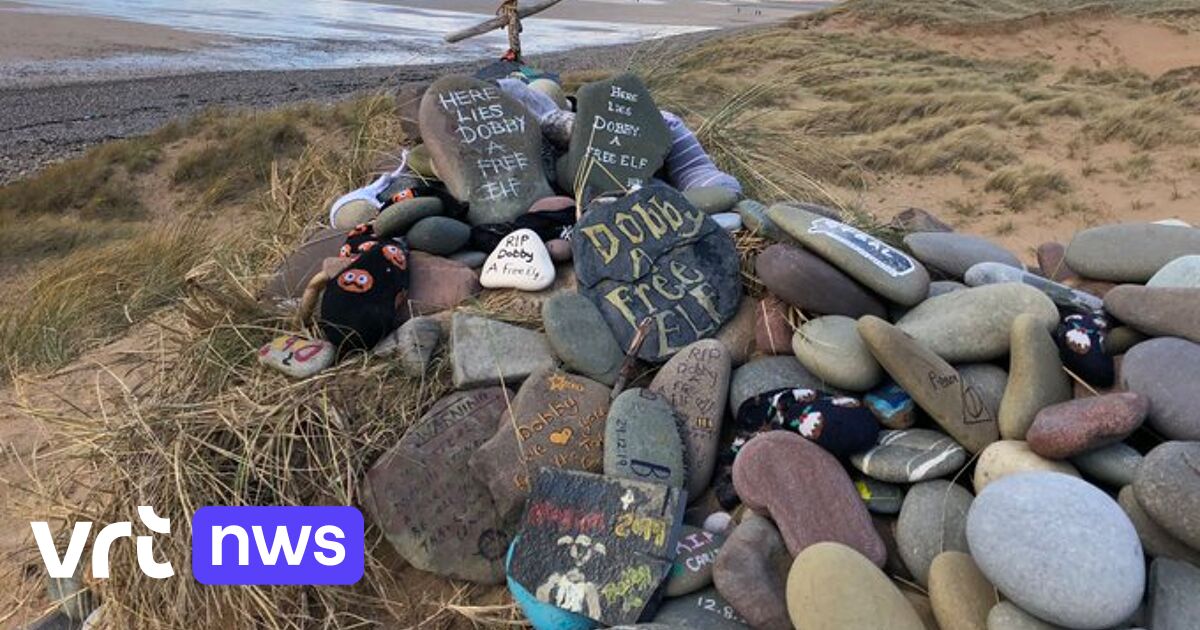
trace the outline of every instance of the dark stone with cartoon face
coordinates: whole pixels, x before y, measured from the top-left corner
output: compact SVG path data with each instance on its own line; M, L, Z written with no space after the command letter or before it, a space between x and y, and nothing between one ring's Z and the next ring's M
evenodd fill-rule
M691 525L685 525L676 548L676 558L665 586L666 597L675 597L694 592L711 584L714 565L725 540L724 536L719 535Z
M577 225L573 242L573 258L581 292L596 304L624 350L630 349L638 324L648 317L653 322L638 356L649 361L662 362L692 342L714 336L720 327L735 315L743 292L738 257L732 238L710 218L690 205L677 191L663 185L650 185L613 202L594 202Z
M655 594L671 569L681 529L684 506L680 491L662 484L644 483L574 471L544 468L536 477L509 567L509 577L542 601L608 625L634 624L654 602Z
M566 161L568 181L559 181L563 188L578 192L577 197L588 200L600 193L626 190L635 186L648 184L653 174L661 168L671 146L670 133L649 91L637 76L625 74L610 79L586 84L577 91L576 116Z
M553 195L543 168L542 157L542 134L536 117L522 104L502 92L498 86L465 76L446 76L433 83L422 98L419 116L421 136L432 157L439 175L456 199L469 204L468 220L473 224L496 223L510 221L525 213L535 200Z
M734 607L714 588L709 588L699 592L666 600L654 618L654 622L664 624L676 628L702 628L706 630L745 630L750 627Z
M608 415L604 438L604 471L606 475L642 481L667 484L676 488L685 488L687 472L683 439L684 420L665 397L647 389L635 388L624 391L613 402Z
M400 555L417 568L444 576L484 584L499 584L504 578L503 558L512 537L505 529L486 485L478 482L469 474L468 461L477 448L495 434L510 394L500 387L455 392L439 401L409 429L399 443L381 457L367 473L363 488L363 504Z
M525 504L533 477L542 466L599 473L603 470L604 429L610 401L609 389L597 382L548 367L531 374L512 401L511 412L506 414L496 434L473 455L470 462L471 471L479 481L488 485L500 512L515 522Z
M1093 386L1104 388L1111 386L1115 378L1115 368L1113 358L1105 352L1104 341L1110 326L1108 320L1103 315L1084 313L1069 313L1063 317L1054 334L1054 338L1059 348L1060 357L1064 366L1077 376Z

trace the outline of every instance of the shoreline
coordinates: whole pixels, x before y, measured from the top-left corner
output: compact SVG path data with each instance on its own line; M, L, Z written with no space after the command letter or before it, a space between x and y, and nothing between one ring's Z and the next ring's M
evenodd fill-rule
M31 176L48 165L77 156L85 150L107 141L145 135L173 120L185 119L211 108L266 109L302 102L330 103L372 90L394 91L406 84L425 82L450 72L470 72L495 58L480 57L473 60L448 63L337 69L207 72L128 79L101 79L57 85L3 87L0 92L0 185ZM637 52L651 48L655 55L685 49L698 42L759 27L746 27L695 32L643 42L578 48L563 52L529 55L531 65L559 72L623 67Z

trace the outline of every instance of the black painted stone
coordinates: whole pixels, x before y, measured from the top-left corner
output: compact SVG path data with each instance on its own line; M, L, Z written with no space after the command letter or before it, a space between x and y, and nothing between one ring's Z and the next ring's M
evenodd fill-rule
M655 172L661 168L671 146L670 133L649 91L635 75L625 74L610 79L586 84L577 91L577 113L568 150L565 175L572 181L559 182L587 201L601 193L626 190L635 186L647 184Z
M633 624L652 603L657 590L671 569L680 533L685 505L678 490L664 485L638 482L573 471L543 469L536 478L510 564L509 575L540 600L583 615L607 625Z
M577 225L572 243L573 257L581 292L597 305L624 350L628 350L641 320L650 316L654 322L638 355L644 360L662 362L693 341L714 336L720 327L736 314L743 291L738 257L732 238L706 215L693 207L676 190L663 185L650 185L613 202L594 202Z

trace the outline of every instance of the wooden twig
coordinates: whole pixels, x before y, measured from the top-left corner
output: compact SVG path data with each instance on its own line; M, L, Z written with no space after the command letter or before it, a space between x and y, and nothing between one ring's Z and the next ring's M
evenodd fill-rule
M445 42L454 43L498 29L507 27L510 19L505 15L500 15L468 28L445 35ZM543 0L539 2L535 2L525 6L520 6L517 12L518 18L525 18L545 10L557 4L563 0Z

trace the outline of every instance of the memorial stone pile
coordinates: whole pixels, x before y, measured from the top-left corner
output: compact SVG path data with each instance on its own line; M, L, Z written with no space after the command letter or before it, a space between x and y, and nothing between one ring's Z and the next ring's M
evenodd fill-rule
M922 210L902 212L887 240L844 221L835 209L788 200L742 198L737 190L679 190L670 170L671 134L648 89L630 74L580 87L569 143L543 139L538 115L495 83L453 76L433 82L420 107L422 149L441 182L408 191L374 218L375 232L411 250L411 285L396 319L426 316L383 343L372 361L399 361L406 378L429 379L444 360L452 387L372 466L363 483L362 506L406 563L441 576L483 584L504 583L534 628L931 628L1200 628L1200 274L1200 229L1176 224L1100 225L1038 248L1036 259L977 236L959 233ZM340 357L327 341L288 335L263 347L260 360L294 378L307 378ZM284 266L271 291L294 300L342 243L325 235ZM491 312L492 298L529 304L520 314ZM543 169L542 150L553 151L558 173Z

